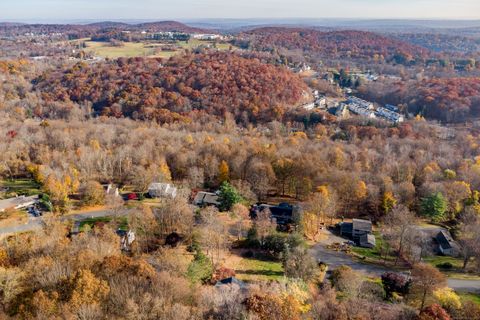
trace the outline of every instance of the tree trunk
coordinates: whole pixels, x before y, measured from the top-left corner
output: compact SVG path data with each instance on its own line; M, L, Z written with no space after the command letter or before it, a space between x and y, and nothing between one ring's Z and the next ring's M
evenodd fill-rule
M462 268L465 272L468 263L470 259L470 258L467 254L464 258L463 262L463 266Z
M427 290L424 290L423 294L422 301L420 309L420 312L422 312L424 308L426 298L427 292Z

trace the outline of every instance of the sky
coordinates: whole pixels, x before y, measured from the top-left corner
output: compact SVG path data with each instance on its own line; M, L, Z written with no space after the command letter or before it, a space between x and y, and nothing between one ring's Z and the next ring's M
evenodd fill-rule
M152 20L179 19L226 18L347 18L428 19L480 19L480 0L0 0L0 21L63 21L80 19L91 20L152 19Z

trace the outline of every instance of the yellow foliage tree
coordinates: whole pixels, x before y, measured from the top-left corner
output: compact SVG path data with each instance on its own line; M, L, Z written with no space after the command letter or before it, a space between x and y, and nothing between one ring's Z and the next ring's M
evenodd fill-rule
M227 162L222 160L219 166L219 182L222 183L229 180L229 167Z
M364 200L367 196L368 191L366 183L363 181L361 180L357 182L355 186L355 191L354 191L356 199L359 201Z
M434 296L438 301L442 307L448 310L456 309L460 309L462 305L460 298L455 292L453 289L447 287L436 290L433 294Z
M88 270L80 270L76 275L72 282L72 291L71 295L70 302L73 308L77 308L82 305L86 305L97 304L101 302L106 298L110 291L110 289L107 282L103 280L96 278L92 272Z
M397 202L392 192L391 191L387 191L383 194L382 201L382 208L385 214L392 210L395 206Z
M159 171L162 177L165 181L171 181L172 179L171 172L168 165L165 160L160 164L159 169Z

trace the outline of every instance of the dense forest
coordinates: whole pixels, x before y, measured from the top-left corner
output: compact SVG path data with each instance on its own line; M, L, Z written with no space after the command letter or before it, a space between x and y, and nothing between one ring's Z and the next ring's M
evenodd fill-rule
M246 45L253 49L262 50L271 50L275 48L284 48L292 50L300 49L311 54L317 54L329 58L352 58L386 60L396 60L401 63L406 63L417 58L423 58L429 53L427 49L373 33L358 31L338 31L324 32L308 29L267 27L253 30L240 35Z
M435 79L414 80L406 82L391 83L385 86L377 84L375 85L370 84L360 88L360 92L370 99L374 99L388 103L408 105L408 111L414 114L421 114L430 119L434 119L446 122L464 122L479 116L480 108L480 78L433 78Z
M237 120L250 121L262 121L281 120L283 114L288 107L295 106L304 98L309 95L307 87L301 79L286 69L263 63L257 59L244 58L234 53L199 53L175 57L165 62L157 59L123 59L92 65L80 63L69 69L45 73L35 81L35 90L41 90L44 101L83 102L91 102L98 113L117 117L128 116L138 119L155 119L161 122L169 122L193 112L204 112L211 115L223 116L227 112L233 114Z
M453 53L461 55L471 54L473 53L478 55L480 52L480 41L474 37L469 37L461 35L428 33L401 33L393 35L400 40L429 49L436 52Z

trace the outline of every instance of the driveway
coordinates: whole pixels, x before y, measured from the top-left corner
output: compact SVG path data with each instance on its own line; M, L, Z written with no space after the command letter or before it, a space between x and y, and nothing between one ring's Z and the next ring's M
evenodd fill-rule
M382 266L362 263L351 256L342 251L335 251L327 248L328 245L336 242L339 243L346 241L346 239L337 236L325 229L323 232L324 239L320 243L316 244L310 249L310 253L314 256L317 261L322 262L328 265L330 270L332 270L342 265L350 266L354 270L370 276L379 277L385 272L390 271L396 271L396 270ZM448 286L455 290L455 291L464 292L480 293L480 280L471 280L447 278Z
M355 260L349 255L342 251L335 251L327 248L325 243L315 244L311 249L311 253L317 261L322 262L328 265L330 270L337 268L340 266L345 265L350 267L355 270L371 276L381 276L385 272L390 270L384 267L368 264L361 263L360 261ZM342 242L346 240L343 238Z

